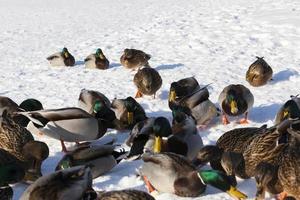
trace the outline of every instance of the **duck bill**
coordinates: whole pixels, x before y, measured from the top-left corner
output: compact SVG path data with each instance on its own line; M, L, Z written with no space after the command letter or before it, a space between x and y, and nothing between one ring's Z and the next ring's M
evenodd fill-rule
M64 54L67 59L69 56L67 52L64 53Z
M288 111L284 111L283 114L283 119L287 119L289 114L289 112Z
M176 92L173 90L171 90L169 96L169 102L174 102L176 98Z
M128 112L127 115L127 121L129 125L132 125L133 123L133 112Z
M247 197L248 196L238 190L236 187L230 186L230 189L227 191L226 191L228 194L236 199L246 199Z
M230 105L231 113L233 114L237 114L238 110L237 106L237 102L235 101L231 101Z
M160 153L161 152L162 144L162 138L159 136L155 136L154 150L153 148L154 153Z

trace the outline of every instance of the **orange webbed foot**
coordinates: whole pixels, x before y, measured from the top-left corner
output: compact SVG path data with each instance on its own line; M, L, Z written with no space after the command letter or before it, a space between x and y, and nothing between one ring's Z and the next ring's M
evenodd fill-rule
M143 96L141 92L138 90L136 93L135 98L141 98Z
M230 123L228 119L224 114L222 117L222 121L223 125L226 125Z
M276 199L279 200L283 200L289 195L284 191L282 192L276 196Z
M242 124L249 124L248 120L246 119L242 119L242 121L241 119L239 123Z

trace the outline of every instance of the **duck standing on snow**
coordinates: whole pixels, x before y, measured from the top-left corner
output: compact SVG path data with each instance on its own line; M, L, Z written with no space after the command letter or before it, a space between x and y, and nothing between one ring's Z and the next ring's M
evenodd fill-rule
M181 107L187 110L188 113L192 115L195 119L198 125L204 125L208 124L211 120L219 114L217 109L215 105L209 100L209 92L206 86L201 88L197 81L194 77L188 77L190 78L185 78L171 84L169 95L169 106L171 110L177 107Z
M136 123L137 123L146 119L147 119L146 113L145 112L143 108L135 99L131 97L127 97L126 99L114 99L112 102L111 106L115 112L117 120L118 120L116 129L132 129Z
M99 47L96 51L96 53L90 55L84 60L86 68L93 68L100 69L104 70L109 68L109 61L105 56L101 49Z
M84 144L86 145L81 145L73 151L68 153L61 159L57 165L56 170L60 170L65 169L76 166L83 165L89 166L91 168L92 178L96 178L103 174L108 172L119 163L122 159L122 155L126 153L124 150L120 151L116 151L114 145L102 145Z
M10 115L5 111L4 111L0 119L1 123L0 130L0 148L8 152L18 159L24 168L26 173L25 174L24 181L33 181L43 174L41 174L41 165L43 161L47 158L49 154L49 150L47 145L43 142L35 141L33 137L29 131L25 128L21 126L14 122Z
M242 124L248 123L247 119L249 110L252 108L254 101L254 97L250 90L244 86L240 84L232 84L222 89L224 90L220 93L218 101L222 110L222 121L225 125L229 123L227 116L238 116L244 114L245 114L245 118L240 121L241 125Z
M125 49L123 54L120 59L121 64L126 68L130 69L134 69L132 70L139 68L143 66L148 67L150 67L148 61L151 57L150 55L140 50L134 49Z
M264 57L257 57L257 60L253 63L250 66L246 74L246 79L249 83L251 85L255 87L263 86L263 85L267 84L268 81L272 79L273 71L271 67L268 64L263 58Z
M84 141L93 140L97 139L101 137L106 133L107 127L105 127L101 121L91 115L80 108L70 107L71 108L54 109L48 110L44 110L28 112L20 112L31 120L32 124L33 131L38 133L43 134L61 141L62 149L64 152L68 152L64 144L64 141L71 142L77 142Z
M211 185L225 192L238 199L244 199L248 196L242 193L229 183L228 178L224 173L218 171L212 170L207 170L197 171L195 166L190 163L185 157L169 152L170 153L148 154L144 154L142 158L144 162L140 170L140 174L144 179L150 193L156 190L160 192L172 193L184 197L196 197L205 192L206 188L206 185Z
M58 200L85 199L96 200L98 195L94 194L92 199L91 196L86 196L91 194L92 188L92 177L91 172L89 167L82 166L78 166L67 169L58 171L41 177L28 187L21 196L20 200L49 200L60 199Z
M61 52L58 52L47 57L47 59L53 67L54 66L74 66L75 64L75 58L71 55L66 47L65 46Z
M146 67L148 68L139 69L137 73L135 75L133 80L138 90L135 97L136 98L142 97L144 95L154 95L154 99L158 89L161 87L162 83L162 79L158 72L155 69Z

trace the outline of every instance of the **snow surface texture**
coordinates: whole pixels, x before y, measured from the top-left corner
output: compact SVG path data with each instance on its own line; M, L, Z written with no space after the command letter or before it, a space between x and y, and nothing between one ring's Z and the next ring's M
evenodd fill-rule
M118 61L124 48L134 48L143 50L152 55L150 65L158 70L163 79L163 85L157 94L157 98L147 97L138 100L145 109L149 116L163 116L171 118L167 102L168 90L171 82L186 77L195 76L202 85L213 83L209 88L211 100L216 103L219 94L226 85L233 83L240 83L250 88L255 97L254 107L250 112L250 126L272 125L277 109L291 96L299 93L300 77L300 0L263 0L259 1L237 0L192 0L188 1L156 0L131 1L119 0L86 0L45 0L41 1L29 0L0 0L0 56L0 95L7 96L19 103L29 97L40 99L45 108L55 108L76 106L79 93L82 88L97 90L105 94L111 99L133 96L136 90L132 80L135 72L124 69ZM146 190L142 181L136 177L136 169L141 165L141 161L128 162L124 160L110 172L94 181L94 189L109 190L131 188ZM245 74L249 65L255 60L255 56L264 56L267 62L274 68L274 80L267 85L259 88L253 88L245 80ZM49 66L46 57L55 52L61 50L65 45L76 58L76 66L72 68L54 68ZM60 142L47 137L35 136L39 140L47 142L51 151L49 158L42 164L42 173L47 174L53 171L56 164L62 156ZM103 71L84 68L83 59L100 47L111 62L110 69ZM218 123L199 133L203 138L205 144L213 144L224 132L241 126L234 122L226 126ZM208 186L207 192L197 199L231 199L228 195ZM255 184L253 180L239 180L238 187L253 199L255 194ZM21 183L14 185L14 199L18 199L27 186ZM109 134L116 135L118 142L123 143L128 134L109 130ZM156 199L182 199L170 194L161 194Z

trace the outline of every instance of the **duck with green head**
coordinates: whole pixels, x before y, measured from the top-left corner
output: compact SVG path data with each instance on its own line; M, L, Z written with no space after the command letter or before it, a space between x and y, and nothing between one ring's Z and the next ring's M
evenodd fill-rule
M222 121L224 125L228 124L229 122L227 115L230 116L238 116L244 114L245 114L245 118L240 121L241 125L242 124L248 123L247 118L248 120L248 113L251 108L252 108L254 101L254 97L250 90L244 86L240 84L231 84L223 89L223 90L220 94L218 99L222 112Z
M156 190L159 192L164 193L164 192L171 193L184 197L196 197L205 192L206 185L210 185L230 194L232 196L238 199L244 199L248 196L242 193L229 183L227 177L224 173L217 171L213 170L209 170L197 171L196 167L189 162L186 158L177 154L171 153L160 153L158 154L143 154L143 160L144 162L140 170L140 174L144 179L148 187L149 192Z
M64 47L61 52L58 52L53 54L46 58L50 62L51 66L74 66L75 64L75 59L71 54L66 47Z
M135 99L131 97L127 97L126 99L114 99L112 102L111 106L115 112L117 120L117 129L132 129L136 123L137 123L146 119L147 119L146 114L143 108Z
M109 61L105 56L103 52L100 48L98 48L95 53L90 55L86 57L84 61L85 63L86 68L91 68L104 70L109 68Z

